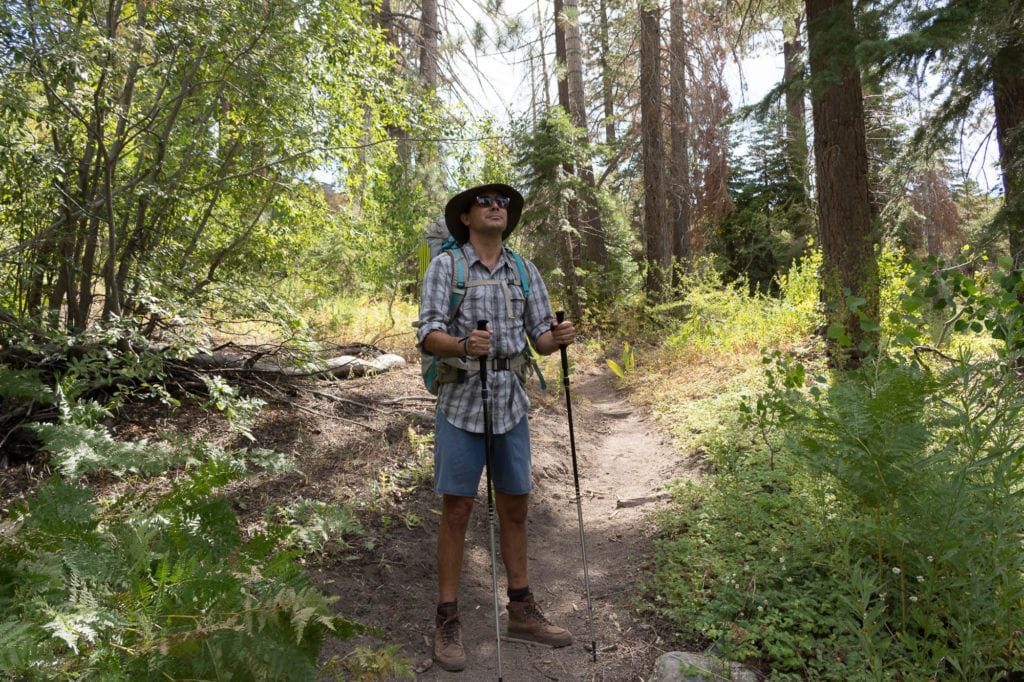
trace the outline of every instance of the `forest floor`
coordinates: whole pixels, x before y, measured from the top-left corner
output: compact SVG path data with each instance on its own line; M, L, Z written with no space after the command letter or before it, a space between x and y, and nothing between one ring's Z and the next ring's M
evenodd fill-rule
M660 628L637 613L635 600L650 571L654 525L649 514L664 503L664 486L673 479L697 475L696 464L680 458L652 419L615 386L611 372L595 369L574 376L571 392L598 657L594 663L589 652L590 635L564 394L535 395L530 416L533 444L533 483L528 531L530 586L549 619L570 629L576 640L563 650L503 640L501 649L504 680L644 680L652 673L654 659L663 652ZM468 665L463 673L449 673L430 663L436 587L434 552L439 506L428 481L401 504L401 513L423 521L410 527L397 522L380 545L351 561L318 567L313 573L326 590L341 597L341 611L357 620L381 627L386 642L400 644L415 666L420 680L497 679L497 663L487 510L483 484L469 532L459 604ZM388 384L414 382L407 390L415 393L419 378L415 367L389 379ZM327 646L325 655L344 655L352 641ZM504 571L499 567L500 606L505 612Z
M358 519L340 541L329 541L320 553L304 558L308 572L324 591L339 598L334 606L341 615L378 629L381 636L327 641L321 656L326 670L345 671L356 646L398 645L420 680L496 680L497 669L487 510L482 486L469 531L459 604L468 663L464 673L446 673L430 661L436 599L435 546L440 500L431 490L434 399L422 387L417 361L384 374L341 381L293 380L251 384L267 402L252 428L253 443L230 430L222 414L196 405L173 408L157 402L128 404L108 426L117 439L205 440L228 447L258 446L284 452L296 461L298 472L260 473L229 484L222 491L232 503L245 531L284 520L280 510L303 498L348 507ZM573 410L598 657L591 661L588 619L565 403L554 358L545 371L553 389L543 394L532 381L533 490L528 521L530 585L547 617L571 630L575 643L560 650L503 640L501 648L504 680L647 680L655 660L672 641L671 631L638 610L637 597L652 569L654 524L651 514L665 504L664 486L674 479L699 476L699 459L678 453L643 405L636 404L605 367L578 367L572 377ZM29 492L47 477L48 467L25 464L0 471L0 498L5 504ZM154 493L167 488L174 473L154 479L122 479L102 474L89 476L88 482L102 499L132 489ZM505 571L499 567L498 580L504 629Z

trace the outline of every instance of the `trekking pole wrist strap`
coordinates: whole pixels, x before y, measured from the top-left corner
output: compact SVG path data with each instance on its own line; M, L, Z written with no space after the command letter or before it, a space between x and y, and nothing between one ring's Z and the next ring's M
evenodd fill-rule
M469 354L468 349L468 343L469 337L468 335L459 339L459 343L461 344L463 352L462 356L467 358Z

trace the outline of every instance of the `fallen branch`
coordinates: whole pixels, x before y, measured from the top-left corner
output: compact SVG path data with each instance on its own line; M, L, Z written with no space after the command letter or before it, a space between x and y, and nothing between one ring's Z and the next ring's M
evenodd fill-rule
M663 492L653 495L632 498L618 499L616 502L616 508L627 508L640 506L668 499L672 496L667 492Z

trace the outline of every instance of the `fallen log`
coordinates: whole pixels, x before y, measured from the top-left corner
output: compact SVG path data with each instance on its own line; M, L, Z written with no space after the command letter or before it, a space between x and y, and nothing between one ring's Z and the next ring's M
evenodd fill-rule
M275 375L294 378L324 376L331 376L344 379L383 373L406 365L406 361L400 356L392 354L382 354L376 357L367 359L349 355L344 355L297 366L289 366L263 360L261 356L246 357L228 353L216 352L195 354L185 361L188 366L206 371L214 371L235 374Z

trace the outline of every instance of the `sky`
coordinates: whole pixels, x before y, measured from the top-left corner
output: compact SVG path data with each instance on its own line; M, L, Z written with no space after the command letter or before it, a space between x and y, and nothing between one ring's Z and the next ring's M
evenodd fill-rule
M524 59L525 50L499 50L489 39L478 53L467 44L465 58L455 60L459 78L472 95L461 99L472 114L479 117L489 116L505 121L511 114L529 111L531 73ZM757 51L745 57L741 64L731 61L726 71L726 79L734 111L745 105L757 102L781 80L783 68L781 49L768 43ZM959 162L961 172L976 180L984 191L1001 192L1001 179L998 168L998 151L993 138L986 138L988 130L966 136L961 146ZM457 4L448 6L448 21L462 27L456 30L468 36L477 17L489 15L474 4L475 0L448 0ZM551 4L548 0L503 0L503 10L509 15L517 16L529 24L534 24L539 1L545 13L550 13ZM549 60L554 50L552 38L548 50ZM493 26L488 26L488 34L493 37ZM553 82L550 87L553 97L556 89Z

